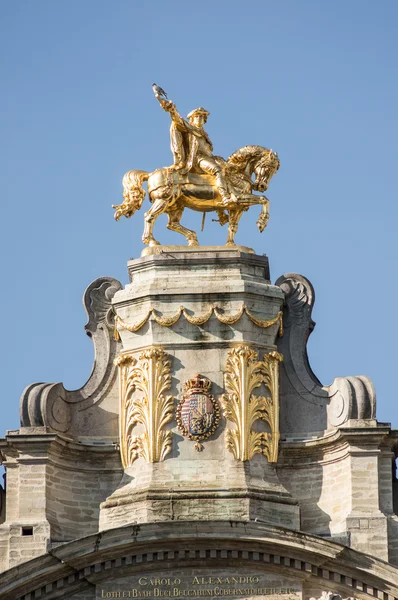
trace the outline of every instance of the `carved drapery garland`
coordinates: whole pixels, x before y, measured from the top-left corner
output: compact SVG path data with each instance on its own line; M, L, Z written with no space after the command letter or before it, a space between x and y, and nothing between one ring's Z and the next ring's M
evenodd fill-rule
M159 348L151 348L141 353L138 360L130 353L120 355L115 362L119 366L121 407L120 416L120 446L123 468L129 467L139 456L148 462L155 462L162 461L171 450L172 444L172 432L164 430L164 426L172 420L174 400L172 396L164 395L171 387L170 363L165 352ZM133 434L133 430L136 424L143 424L144 432L138 436ZM134 392L143 392L140 396Z
M196 316L188 313L184 306L180 306L177 312L173 315L167 317L158 315L156 309L151 308L141 320L133 323L128 323L122 319L117 315L115 315L115 323L114 334L115 340L119 341L121 339L117 328L121 328L131 332L135 332L145 325L149 318L152 316L156 323L162 326L169 327L175 324L179 320L182 315L191 324L199 326L205 324L213 315L223 324L231 325L237 322L245 313L252 323L262 328L268 328L279 322L279 336L283 337L282 311L279 311L277 315L272 319L262 319L252 314L243 302L238 312L233 315L227 315L220 311L220 307L215 306L211 306L204 314Z
M283 360L282 355L275 351L265 354L262 360L258 361L258 353L245 344L228 352L225 376L225 387L228 393L222 396L222 400L225 416L235 424L236 429L226 429L226 448L233 454L236 459L243 461L250 460L257 453L263 454L272 463L277 462L278 455L279 429L279 362ZM268 423L271 432L257 432L252 429L254 422L259 419ZM269 393L269 397L252 395L254 390L263 384Z

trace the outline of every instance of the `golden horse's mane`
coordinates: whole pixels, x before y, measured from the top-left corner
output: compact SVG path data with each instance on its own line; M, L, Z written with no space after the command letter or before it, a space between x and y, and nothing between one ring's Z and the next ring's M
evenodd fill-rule
M249 160L254 160L261 157L270 152L267 148L257 145L249 145L251 146L246 146L238 150L231 154L227 161L228 164L237 168L244 168Z

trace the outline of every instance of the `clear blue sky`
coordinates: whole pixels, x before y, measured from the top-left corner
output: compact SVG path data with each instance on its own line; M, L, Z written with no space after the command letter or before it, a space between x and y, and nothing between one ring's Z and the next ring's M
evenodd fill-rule
M259 0L136 2L132 0L17 1L0 3L1 99L1 263L3 288L0 296L2 329L1 433L18 426L19 397L25 386L34 381L62 381L69 390L81 386L89 375L93 356L91 342L84 334L85 315L80 301L86 286L95 278L106 274L127 282L126 260L140 255L144 208L130 220L114 221L111 205L121 201L123 173L131 169L151 170L171 163L168 116L161 110L150 89L153 80L165 88L184 115L201 104L211 112L207 127L217 154L226 156L246 144L258 144L278 150L282 166L270 184L271 219L263 235L256 229L257 208L245 214L236 240L270 256L272 281L285 272L300 272L312 281L317 295L314 317L318 324L308 344L313 370L325 385L337 376L367 374L375 381L378 398L378 419L398 425L396 388L398 328L394 308L397 297L397 211L396 202L398 85L397 81L398 5L397 0L275 1ZM227 232L209 219L200 240L204 244L220 243ZM180 243L178 234L165 231L163 217L155 230L163 243ZM201 214L185 213L183 222L200 230Z

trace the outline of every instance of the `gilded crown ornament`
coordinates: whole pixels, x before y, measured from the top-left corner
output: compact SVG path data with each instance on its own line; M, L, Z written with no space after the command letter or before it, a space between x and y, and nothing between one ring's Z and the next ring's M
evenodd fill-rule
M198 374L196 374L194 378L187 380L184 384L184 388L186 392L193 391L193 390L205 393L210 392L211 386L212 385L210 380Z
M210 393L211 387L211 381L207 378L200 375L196 374L194 378L187 380L184 385L185 393L177 407L176 414L176 419L179 430L183 436L195 441L195 450L202 451L204 447L201 442L213 435L219 424L220 416L220 411L218 403Z
M204 225L206 213L216 211L220 225L228 224L227 246L235 246L235 237L241 215L253 205L261 205L261 211L257 223L260 233L264 230L269 218L269 201L265 195L257 195L252 192L265 192L271 179L279 168L280 162L277 153L264 147L256 145L246 146L234 152L227 160L213 154L213 145L204 127L210 112L201 107L192 110L185 119L179 114L175 105L160 86L153 84L152 89L163 110L169 113L171 119L170 138L173 161L171 166L160 168L152 172L137 170L128 171L123 179L123 202L119 205L112 205L116 210L114 216L117 221L123 216L130 218L141 207L145 197L144 182L148 182L148 193L152 206L144 215L144 230L142 241L150 246L160 246L153 234L153 230L156 219L162 214L167 214L168 218L167 228L185 236L189 246L199 246L196 232L185 227L180 223L184 209L188 208L203 213L202 230Z

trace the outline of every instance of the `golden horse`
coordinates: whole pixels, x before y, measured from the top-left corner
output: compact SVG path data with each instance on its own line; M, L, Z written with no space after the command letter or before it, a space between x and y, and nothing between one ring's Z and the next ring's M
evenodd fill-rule
M228 223L227 246L235 246L234 240L242 213L251 206L261 205L261 212L257 224L261 233L264 229L269 218L269 200L263 195L254 195L252 191L264 192L268 187L269 181L279 168L280 162L276 153L261 146L246 146L233 153L226 161L220 157L215 157L224 170L226 179L237 201L224 203L218 191L213 176L193 171L186 173L176 170L172 167L161 168L150 173L138 170L129 171L123 178L124 200L122 204L113 207L116 211L114 216L117 221L123 215L128 219L140 208L145 197L144 182L148 181L148 193L152 206L144 215L145 223L142 241L151 246L160 245L153 235L153 226L158 216L164 213L168 215L167 228L180 233L186 237L189 246L198 246L197 233L181 225L180 220L186 207L202 213L216 211L221 225ZM254 182L251 176L255 175Z

